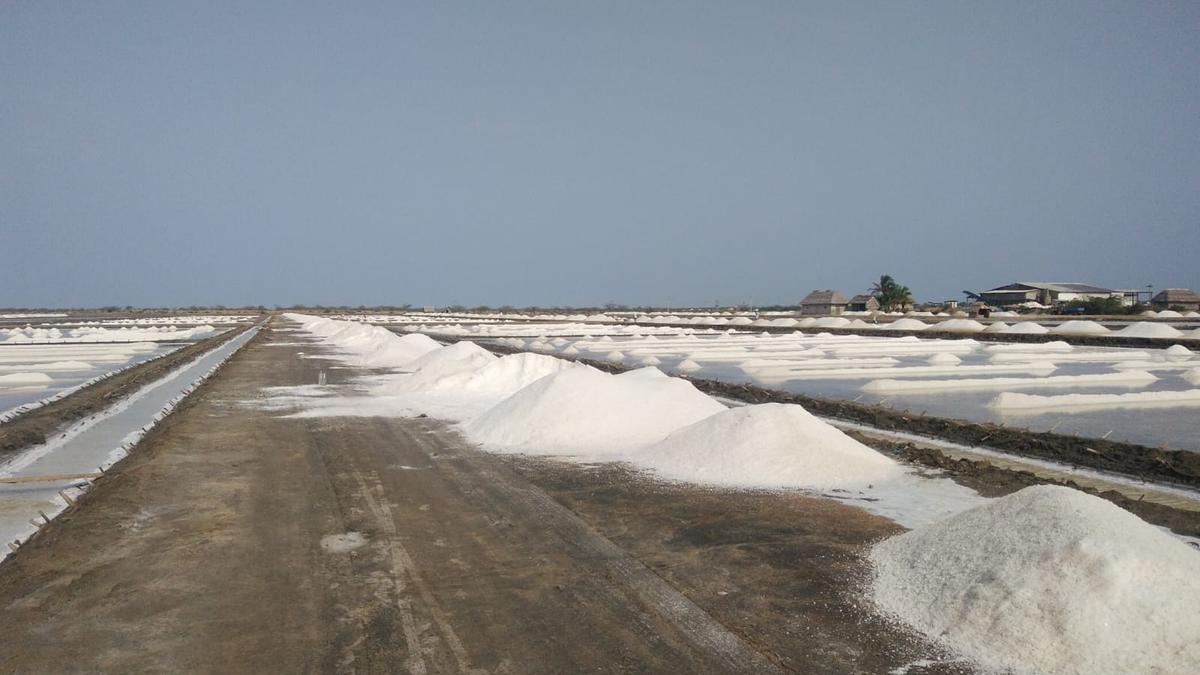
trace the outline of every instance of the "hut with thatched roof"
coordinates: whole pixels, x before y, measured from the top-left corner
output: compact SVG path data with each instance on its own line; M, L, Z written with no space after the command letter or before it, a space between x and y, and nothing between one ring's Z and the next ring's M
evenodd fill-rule
M846 297L839 292L834 290L825 289L813 291L800 302L802 315L839 315L846 311L849 302Z
M1182 288L1166 288L1152 298L1151 303L1156 309L1173 309L1189 311L1200 311L1200 296L1190 289Z
M847 311L862 312L868 312L879 311L880 304L877 298L869 294L861 294L851 297L847 306Z

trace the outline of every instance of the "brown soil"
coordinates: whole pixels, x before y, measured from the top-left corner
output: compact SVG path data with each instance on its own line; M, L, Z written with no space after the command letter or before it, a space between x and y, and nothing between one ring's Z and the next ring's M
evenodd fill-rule
M236 329L186 346L155 360L136 366L84 388L64 398L26 413L0 426L0 460L24 448L46 442L46 438L69 424L100 412L121 398L156 380L171 370L226 341L242 331Z

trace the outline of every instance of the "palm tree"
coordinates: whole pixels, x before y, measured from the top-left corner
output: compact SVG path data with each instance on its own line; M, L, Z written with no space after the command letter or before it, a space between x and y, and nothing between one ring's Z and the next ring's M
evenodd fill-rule
M884 274L880 277L879 281L873 284L870 292L879 302L882 310L890 310L898 305L903 306L911 302L911 292L907 287L897 283L892 276Z

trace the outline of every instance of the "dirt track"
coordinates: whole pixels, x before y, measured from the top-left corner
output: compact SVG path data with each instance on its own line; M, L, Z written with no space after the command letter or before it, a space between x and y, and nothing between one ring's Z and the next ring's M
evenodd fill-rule
M467 447L448 428L432 420L364 418L293 419L249 405L264 385L312 384L331 362L297 357L296 334L266 331L152 434L81 502L0 566L0 670L7 672L103 671L508 673L569 672L881 672L931 655L929 648L870 617L857 603L864 545L899 529L891 523L828 499L663 487L622 474L617 467L599 471L492 456ZM909 672L958 672L941 664ZM353 373L328 369L331 383Z

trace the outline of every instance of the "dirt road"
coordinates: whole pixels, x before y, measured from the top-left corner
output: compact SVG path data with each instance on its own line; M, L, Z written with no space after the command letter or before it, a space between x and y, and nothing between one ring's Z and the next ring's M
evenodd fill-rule
M931 655L929 648L874 619L857 603L863 545L898 529L893 523L827 500L658 486L609 466L593 470L489 455L465 445L451 429L433 420L369 418L289 419L255 404L263 386L314 384L323 369L331 383L358 374L297 352L317 353L293 333L266 330L146 439L133 455L97 483L89 495L0 566L0 670L7 672L82 671L512 673L639 672L881 672ZM959 672L943 664L911 669L910 673Z

